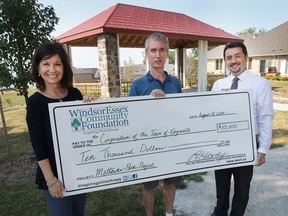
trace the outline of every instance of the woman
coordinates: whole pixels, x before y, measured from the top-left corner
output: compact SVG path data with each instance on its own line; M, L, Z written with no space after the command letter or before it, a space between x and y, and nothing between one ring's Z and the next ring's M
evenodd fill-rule
M85 194L63 197L64 188L62 182L58 180L50 122L49 116L48 105L50 103L66 101L81 100L87 102L95 99L95 96L87 96L83 97L80 91L72 86L73 74L68 57L62 45L56 42L49 42L41 45L36 49L32 59L32 72L38 91L29 97L27 105L27 114L26 119L29 131L31 141L38 163L36 175L36 183L43 193L47 200L51 215L56 216L71 216L75 215L79 216L84 215L86 196Z

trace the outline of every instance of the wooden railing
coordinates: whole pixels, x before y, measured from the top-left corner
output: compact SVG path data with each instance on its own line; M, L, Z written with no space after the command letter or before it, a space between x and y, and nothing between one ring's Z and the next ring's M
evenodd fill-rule
M74 87L79 89L83 95L89 94L94 95L98 97L101 97L101 83L74 83L73 85ZM128 93L130 89L131 83L132 82L122 82L121 98L122 97L128 96Z
M83 95L85 95L89 94L94 95L98 97L101 97L101 84L99 83L74 83L73 85L74 87L79 89Z
M90 94L96 95L97 97L101 97L101 84L99 83L74 83L74 87L78 88L81 92L83 95ZM198 84L198 76L196 75L191 75L186 77L186 86L190 87L191 88L197 88ZM208 75L207 78L207 88L209 91L212 87L215 81L221 78L223 78L226 76L224 75ZM122 82L121 97L125 97L128 96L128 93L130 89L131 83L132 82Z
M132 82L123 82L121 83L122 87L121 96L123 97L124 96L128 96L128 95L130 88Z

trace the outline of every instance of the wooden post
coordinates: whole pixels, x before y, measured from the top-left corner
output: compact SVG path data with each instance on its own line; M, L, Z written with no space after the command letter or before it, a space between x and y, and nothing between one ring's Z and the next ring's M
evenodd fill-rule
M4 142L6 143L7 147L8 155L10 162L11 166L13 166L13 163L11 151L11 146L9 144L7 129L6 123L5 120L4 111L3 109L1 95L0 98L0 108L2 123L3 126L4 136L5 141Z

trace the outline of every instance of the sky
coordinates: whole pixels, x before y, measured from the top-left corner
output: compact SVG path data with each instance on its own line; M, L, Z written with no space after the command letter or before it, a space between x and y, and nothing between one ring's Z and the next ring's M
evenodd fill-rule
M267 31L272 29L288 21L288 11L287 13L288 4L288 0L198 0L160 0L156 1L150 0L121 0L123 1L109 0L102 1L92 0L37 0L45 6L52 5L55 11L56 16L60 18L59 22L51 36L56 37L80 24L105 10L118 3L126 4L156 9L184 14L232 34L254 27L258 30L263 29ZM72 47L72 63L74 67L85 68L98 67L98 52L97 48L86 48ZM143 53L144 49L138 49L120 48L120 66L123 66L124 60L129 61L130 57L135 64L143 63Z

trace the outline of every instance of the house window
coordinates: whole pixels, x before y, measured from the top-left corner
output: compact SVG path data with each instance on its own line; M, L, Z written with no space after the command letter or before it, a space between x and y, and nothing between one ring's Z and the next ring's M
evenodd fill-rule
M260 60L260 69L259 67L260 71L259 70L260 74L262 72L266 72L265 69L266 65L266 61L264 60Z
M252 67L252 58L249 58L248 63L248 69L250 69L251 71Z
M216 59L216 70L222 70L223 60L224 59Z

